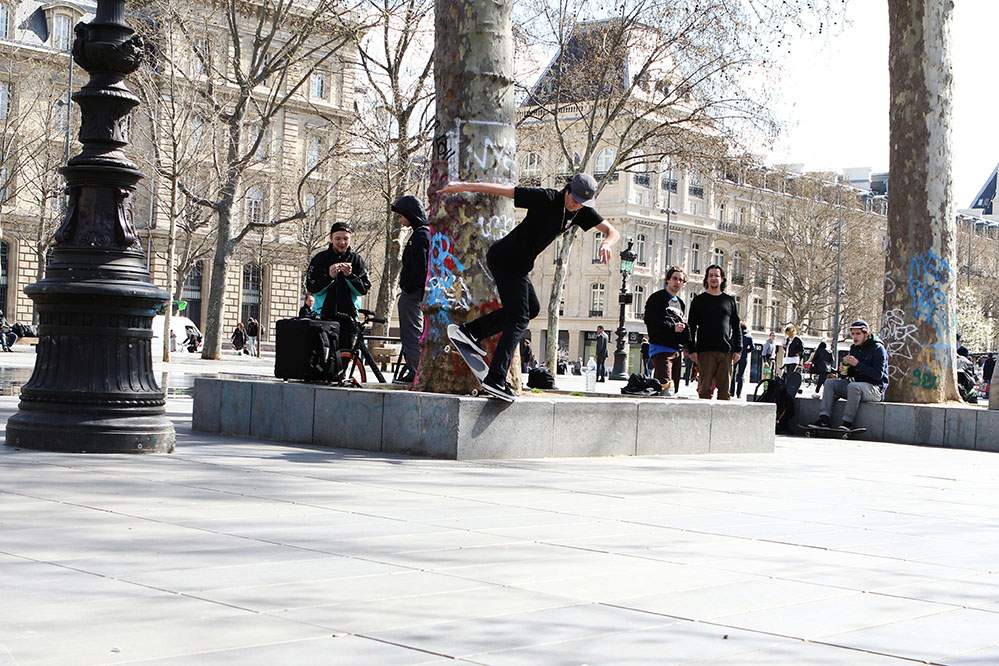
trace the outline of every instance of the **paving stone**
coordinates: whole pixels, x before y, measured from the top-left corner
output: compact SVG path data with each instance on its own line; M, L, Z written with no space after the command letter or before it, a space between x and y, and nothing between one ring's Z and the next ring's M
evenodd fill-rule
M945 436L943 445L951 448L972 449L976 448L978 415L981 410L971 407L967 408L946 408ZM999 439L999 431L995 435Z
M314 409L316 387L310 384L294 382L285 382L258 382L253 384L250 435L258 438L299 443L311 443L313 439Z
M768 453L773 451L775 440L775 405L768 403L742 403L734 401L721 401L712 404L711 417L710 453Z
M352 390L328 387L316 388L315 395L313 443L320 445L371 451L382 451L382 427L385 392L356 389Z
M554 448L553 455L557 457L635 455L636 421L641 402L624 402L614 399L589 399L585 401L562 400L554 402Z
M192 425L193 430L211 433L220 433L221 400L222 380L200 377L195 379L193 390L195 395Z
M229 381L219 380L223 385L221 391L219 410L220 427L219 432L224 435L249 435L251 418L253 381Z
M649 400L641 401L638 406L637 455L689 454L707 453L710 447L711 427L711 404L705 401L667 400Z

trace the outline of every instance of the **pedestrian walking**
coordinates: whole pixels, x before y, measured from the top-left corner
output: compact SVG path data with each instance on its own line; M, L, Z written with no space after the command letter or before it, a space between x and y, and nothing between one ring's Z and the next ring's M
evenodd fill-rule
M825 341L821 341L813 353L811 359L811 372L815 380L815 394L818 395L829 374L833 369L833 358L831 353L827 348Z
M996 362L995 354L989 354L983 366L983 378L985 385L985 392L987 398L990 393L990 388L995 370Z
M231 343L234 349L242 354L247 354L249 353L246 347L247 335L246 337L245 325L241 322L237 322L236 327L231 337Z
M768 372L764 373L761 368L761 378L764 379L773 376L774 368L774 361L776 352L775 333L771 331L767 340L762 347L761 353L763 368Z
M740 323L741 337L742 345L740 358L735 366L730 389L730 394L740 398L744 385L744 378L747 366L754 349L754 343L752 338L748 333L747 327L744 323Z
M706 290L692 299L687 323L692 351L691 358L699 366L698 394L701 399L710 399L716 388L718 400L729 400L733 364L740 360L742 347L741 330L737 303L733 297L725 292L727 281L723 267L713 264L706 269L703 285Z
M423 300L427 278L430 247L430 231L423 207L415 197L406 195L397 199L390 209L397 214L399 224L412 230L403 252L399 279L400 295L397 303L402 351L405 364L392 383L412 385L415 380L420 358L420 341L424 328L424 320L421 304Z
M782 373L785 378L792 372L800 371L799 367L802 363L802 358L804 350L802 341L797 335L796 325L790 324L785 327L786 342L784 346L785 354L782 365Z
M245 327L245 331L247 339L246 345L249 355L254 356L259 356L259 348L258 343L260 331L260 328L259 324L255 318L250 317Z
M536 360L532 348L530 340L525 337L520 344L520 357L522 373L526 374L527 373L536 366Z
M679 390L681 368L680 357L681 351L687 342L686 323L685 324L686 305L680 295L687 278L684 272L680 267L671 266L666 273L666 287L650 295L646 303L643 319L649 334L649 354L653 368L653 376L664 386L663 397L669 397Z
M448 326L448 336L454 343L464 345L485 356L479 341L501 333L482 387L485 393L506 401L514 401L515 395L505 380L513 355L531 320L540 313L540 305L529 276L536 258L557 238L574 226L585 230L596 229L605 235L599 249L600 262L609 262L612 248L619 238L617 230L600 216L594 208L597 181L588 174L578 173L562 190L483 183L453 182L438 190L441 195L468 192L513 198L515 207L528 209L524 219L506 235L491 246L486 257L487 266L495 282L502 307L465 324Z
M602 326L598 326L597 330L595 356L597 371L597 377L596 381L601 382L606 382L606 369L605 364L608 357L608 349L609 337Z

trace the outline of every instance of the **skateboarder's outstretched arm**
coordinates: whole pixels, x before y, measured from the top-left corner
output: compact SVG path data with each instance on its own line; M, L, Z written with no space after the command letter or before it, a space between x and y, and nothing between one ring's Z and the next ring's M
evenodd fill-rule
M441 194L450 194L464 192L484 194L494 196L503 196L509 198L514 198L514 186L508 185L489 183L478 183L455 181L447 184L438 191Z

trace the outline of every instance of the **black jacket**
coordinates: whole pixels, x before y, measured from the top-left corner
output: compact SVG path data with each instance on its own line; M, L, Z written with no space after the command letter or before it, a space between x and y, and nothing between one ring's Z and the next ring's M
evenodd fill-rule
M402 262L399 278L399 286L403 293L423 296L427 277L431 236L425 212L416 197L406 195L400 198L391 206L391 210L405 217L410 222L412 233L403 251Z
M815 350L811 358L811 370L812 374L826 374L830 372L833 359L831 354L824 345Z
M847 375L855 380L869 383L879 388L884 393L888 386L888 359L887 352L883 344L872 335L864 345L851 345L849 354L858 359L858 365L850 367Z
M741 353L742 339L738 308L734 297L724 292L718 295L713 295L705 291L700 293L692 299L688 319L689 334L694 352L718 352Z
M996 361L992 356L988 357L983 366L983 378L985 382L990 383L995 369Z
M643 317L649 337L650 343L664 346L675 349L680 349L688 344L688 338L686 330L680 333L675 332L675 324L681 323L686 312L686 305L680 296L673 297L665 288L650 295L646 303ZM675 311L669 311L669 304L675 297L676 305L681 313L679 318Z
M606 359L608 356L608 343L609 337L605 332L596 336L595 356L598 361Z
M325 320L333 320L338 313L355 319L357 315L350 286L360 295L367 294L371 287L371 283L366 271L366 267L362 258L350 248L343 255L331 247L315 255L310 262L306 279L306 287L309 292L315 294L328 287L320 317ZM329 276L329 268L335 263L351 262L352 276L338 274L335 280Z

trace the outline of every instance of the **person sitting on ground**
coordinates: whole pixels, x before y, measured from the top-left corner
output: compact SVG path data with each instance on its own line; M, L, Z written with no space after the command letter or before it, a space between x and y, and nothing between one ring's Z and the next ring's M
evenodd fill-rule
M361 297L369 292L371 285L364 259L350 247L352 228L345 223L339 222L332 225L329 238L329 248L320 252L313 257L307 270L306 289L314 295L321 319L340 322L340 348L352 347L358 311L361 306Z
M957 368L957 376L959 392L963 400L970 403L977 403L977 390L976 390L978 379L976 367L967 348L962 346L958 349Z
M313 294L306 292L303 303L298 313L298 318L313 319L318 318L318 314L314 310L315 299Z
M888 386L888 356L884 345L872 335L867 322L862 319L852 322L849 329L853 342L847 355L843 359L843 363L848 366L846 377L826 380L821 402L820 417L811 425L822 428L832 428L830 419L836 399L846 399L847 403L840 429L846 431L851 431L861 402L882 402Z
M235 350L240 352L243 354L250 354L246 347L247 338L244 324L241 322L237 322L236 327L231 337L231 342Z

